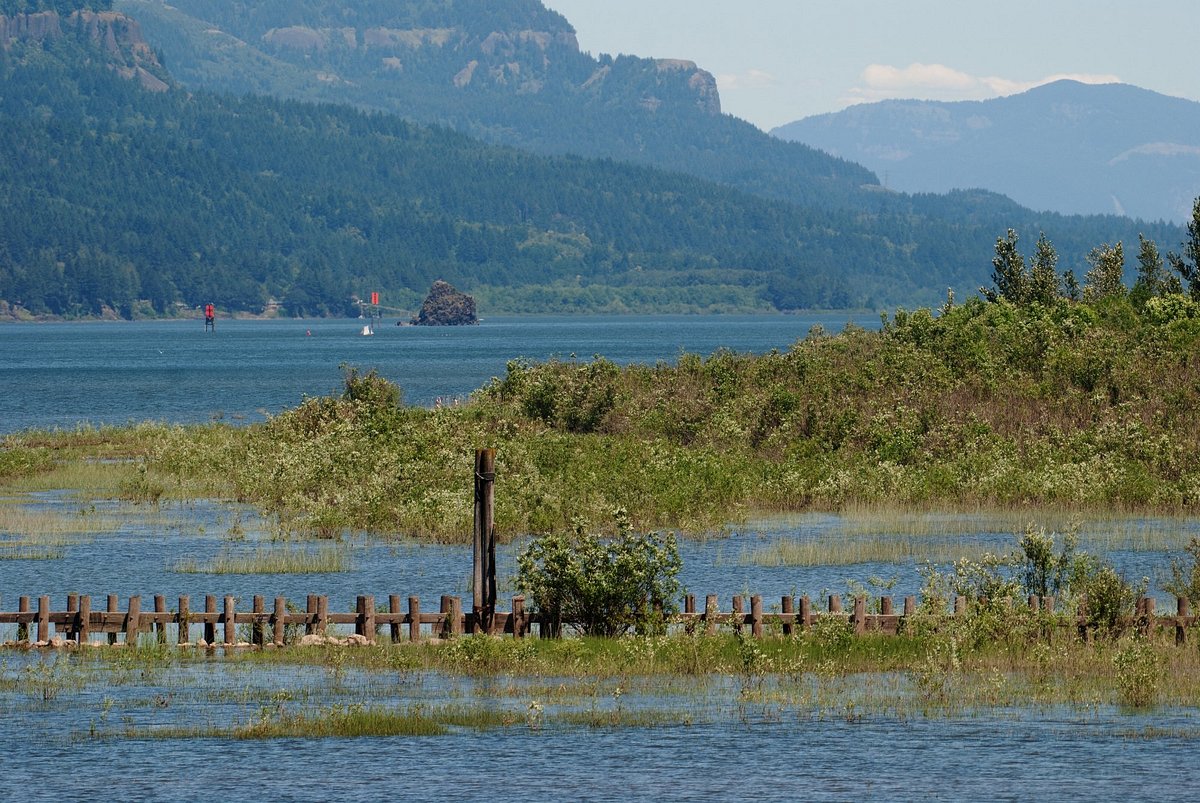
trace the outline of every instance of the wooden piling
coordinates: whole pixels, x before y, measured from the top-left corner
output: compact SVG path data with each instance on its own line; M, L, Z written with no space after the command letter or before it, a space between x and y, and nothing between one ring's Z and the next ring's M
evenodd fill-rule
M954 615L956 617L965 615L967 608L967 600L965 596L961 595L956 595L954 598L953 607Z
M786 636L791 636L794 632L794 598L790 595L786 595L781 598L782 635Z
M165 645L167 640L166 635L166 609L165 596L160 594L154 595L154 603L155 619L153 625L157 643L161 645Z
M1155 600L1150 597L1143 597L1141 601L1142 609L1142 613L1140 627L1141 634L1144 638L1148 639L1154 635L1154 622Z
M401 597L398 595L389 595L389 612L392 616L389 629L390 642L394 644L401 642L401 623L399 618L402 613L401 606Z
M511 601L511 619L512 633L514 638L519 639L523 638L525 629L525 613L524 604L525 600L524 596L517 595L513 597Z
M717 595L707 595L706 600L704 617L706 625L706 633L709 635L714 635L717 629L718 601Z
M763 634L763 616L762 599L761 595L753 595L751 598L751 632L753 637L757 638L761 638Z
M442 595L440 599L439 611L442 616L442 626L440 636L447 639L451 633L451 599L450 595Z
M903 605L903 617L910 617L915 616L917 607L916 602L916 597L913 595L909 595L904 598Z
M494 491L496 449L484 448L475 451L474 488L473 562L473 574L472 631L478 633L489 632L494 614L497 594L495 558Z
M373 595L366 595L363 599L363 623L364 635L370 643L374 643L376 639L376 620L375 599Z
M276 596L274 603L274 611L272 619L273 629L273 642L276 647L281 647L285 645L286 637L287 599L282 596Z
M1187 597L1183 596L1177 596L1177 616L1175 626L1175 641L1176 645L1182 645L1186 643L1186 629L1187 619L1189 615L1189 601Z
M450 632L452 636L458 636L463 634L463 616L462 601L460 597L456 596L451 597L450 613L451 617L450 626Z
M181 595L178 599L178 622L177 643L181 645L190 643L190 601L188 595Z
M853 619L853 624L855 635L865 635L867 622L866 615L867 608L866 603L866 597L863 595L858 595L854 598Z
M743 597L740 595L735 595L732 599L731 622L736 633L741 633L745 619L743 604Z
M829 596L828 601L828 607L827 609L830 614L841 613L842 609L841 599L839 595L834 594Z
M264 645L264 636L263 617L265 613L265 604L263 595L253 595L252 600L251 644L260 647Z
M206 595L205 602L204 640L209 647L213 646L216 642L217 607L217 603L215 595Z
M106 612L114 617L119 614L119 600L117 595L110 593L107 597L107 608ZM107 637L107 641L109 645L115 645L117 642L117 633L108 628Z
M81 645L85 645L90 643L90 628L91 608L89 595L81 595L79 601L79 606L76 633L77 642Z
M17 627L17 641L21 642L25 642L29 640L29 627L28 623L24 617L25 614L29 614L31 610L30 605L30 597L26 596L20 596L18 602L18 613L19 619Z
M37 641L41 643L49 643L50 639L50 597L46 594L38 597L37 626Z
M881 596L880 601L880 611L881 615L888 616L894 615L892 597L888 596Z
M317 634L326 636L329 622L329 603L327 595L318 595L317 600L316 625L315 623L316 633Z
M408 602L409 641L416 642L420 640L420 604L419 597L415 596L409 596Z
M314 594L308 594L306 600L306 611L305 632L306 636L315 633L317 612L317 602L318 596Z
M810 597L806 594L801 597L800 602L799 623L802 629L808 629L812 624L812 613Z
M236 602L234 597L227 594L224 598L224 611L223 615L224 633L224 643L227 647L237 644L236 631Z
M79 594L67 594L67 600L66 619L63 627L64 631L63 635L69 640L77 640L78 618Z
M136 595L131 595L128 600L124 631L125 635L125 644L130 647L136 647L141 624L140 617L140 596Z

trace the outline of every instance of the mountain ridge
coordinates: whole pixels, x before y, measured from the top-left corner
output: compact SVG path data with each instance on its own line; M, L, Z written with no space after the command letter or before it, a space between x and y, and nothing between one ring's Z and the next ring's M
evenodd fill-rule
M1194 198L1200 194L1200 104L1126 84L1086 84L1064 79L1004 98L955 102L895 100L852 106L840 112L814 116L773 129L771 134L790 141L799 141L868 166L886 179L888 185L904 192L946 192L954 188L980 187L1007 195L1025 206L1068 214L1118 214L1148 220L1187 221Z

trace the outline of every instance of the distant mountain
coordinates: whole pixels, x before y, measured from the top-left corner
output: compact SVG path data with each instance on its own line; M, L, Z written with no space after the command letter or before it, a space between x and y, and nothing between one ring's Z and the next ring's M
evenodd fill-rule
M1041 86L1017 95L977 102L889 101L852 106L841 112L811 117L776 128L771 133L782 139L804 143L872 168L890 188L906 192L945 192L957 188L984 188L1009 196L1024 206L1068 214L1117 214L1150 220L1182 221L1190 217L1193 200L1200 195L1200 104L1123 84L1091 85L1065 80Z

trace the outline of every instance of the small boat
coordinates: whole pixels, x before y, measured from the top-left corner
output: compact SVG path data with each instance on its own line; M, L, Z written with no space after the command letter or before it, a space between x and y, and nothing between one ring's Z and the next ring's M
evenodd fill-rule
M374 334L373 330L373 326L370 324L368 324L363 326L361 334L363 336L370 336Z

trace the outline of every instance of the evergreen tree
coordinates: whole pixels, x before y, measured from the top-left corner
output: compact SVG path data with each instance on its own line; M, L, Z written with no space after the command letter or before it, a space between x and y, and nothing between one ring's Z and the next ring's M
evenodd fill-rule
M1180 278L1167 272L1155 241L1139 234L1138 275L1131 296L1137 304L1143 303L1148 298L1181 292Z
M1008 229L1006 236L997 238L995 246L995 255L992 260L993 268L992 278L994 285L993 289L981 288L981 292L990 302L1004 299L1017 304L1024 303L1029 297L1029 282L1026 272L1024 259L1017 250L1018 234L1012 229Z
M1030 269L1027 285L1028 289L1028 300L1044 304L1051 304L1058 296L1059 279L1056 269L1058 259L1056 251L1043 232L1039 237Z
M1115 246L1104 244L1093 249L1086 258L1091 268L1086 275L1085 282L1084 298L1090 301L1124 296L1125 292L1123 277L1125 261L1122 242L1118 242Z
M1183 256L1168 251L1167 259L1183 281L1187 282L1190 296L1193 300L1200 301L1200 196L1194 200L1192 218L1187 225L1188 239L1183 245Z

